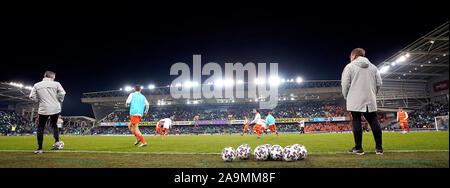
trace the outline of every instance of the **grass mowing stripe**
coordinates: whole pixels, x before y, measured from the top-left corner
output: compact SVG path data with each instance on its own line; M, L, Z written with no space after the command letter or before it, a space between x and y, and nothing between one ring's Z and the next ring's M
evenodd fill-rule
M222 153L216 153L196 152L130 152L110 151L99 151L81 150L60 150L56 151L44 151L44 153L102 153L121 154L152 154L171 155L218 155ZM33 150L0 150L0 152L33 152Z
M59 159L55 161L60 162L74 162L81 163L79 162L92 163L98 163L101 161L99 160L88 160L72 159Z
M201 152L131 152L109 151L101 151L79 150L60 150L58 151L45 151L45 153L101 153L122 154L150 154L171 155L219 155L222 153L217 153L209 152L211 153ZM385 151L385 153L403 153L422 152L449 152L449 150L388 150L390 151ZM333 154L340 154L349 153L347 152L308 152L308 155L314 155ZM33 150L0 150L0 152L33 152ZM376 153L373 151L365 151L365 153Z
M256 139L254 135L203 135L181 136L170 136L163 139L156 137L146 137L146 140L150 143L148 148L138 148L132 145L135 141L135 137L116 136L63 136L62 139L65 143L65 150L76 150L130 152L193 152L194 154L201 153L221 153L222 149L226 147L232 147L236 148L242 144L248 144L253 148L263 144L277 144L283 147L298 143L306 146L309 152L343 152L354 146L353 135L350 133L326 133L322 134L312 134L298 135L290 134L277 136L273 135L264 136L260 139ZM396 150L428 150L432 149L437 150L449 149L449 136L448 132L415 132L410 134L392 133L383 133L383 146L385 151ZM36 146L36 136L24 136L22 137L0 137L0 150L34 150ZM372 134L368 133L363 137L363 148L370 150L375 147ZM50 135L44 138L44 149L53 145L53 139Z
M385 164L402 163L430 163L434 161L430 160L375 160L373 161L360 161L360 163L365 164Z

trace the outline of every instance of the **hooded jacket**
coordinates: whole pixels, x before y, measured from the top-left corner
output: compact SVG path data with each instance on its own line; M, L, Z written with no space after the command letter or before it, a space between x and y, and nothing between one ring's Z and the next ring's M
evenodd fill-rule
M346 66L342 74L341 84L342 86L342 93L346 101L347 107L347 111L362 112L373 112L377 111L376 96L382 85L382 80L379 72L376 66L371 63L367 58L363 57L358 57L353 61Z
M32 89L29 97L32 101L40 103L39 104L38 114L43 115L53 115L61 113L61 104L63 101L66 93L60 83L53 80L49 78L44 78L42 81L35 84Z

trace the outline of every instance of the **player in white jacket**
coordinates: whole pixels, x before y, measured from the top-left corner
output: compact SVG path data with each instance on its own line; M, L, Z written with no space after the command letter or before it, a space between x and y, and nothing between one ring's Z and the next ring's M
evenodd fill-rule
M255 113L255 117L250 124L251 124L255 123L254 130L257 134L257 139L260 139L261 131L264 131L267 135L267 131L265 130L265 126L266 122L261 118L260 111L258 109L254 109L253 112Z
M160 130L161 134L161 138L164 138L165 135L168 134L169 130L172 126L173 125L172 121L173 117L171 116L168 117L160 120L159 122L163 123L163 128L164 129Z

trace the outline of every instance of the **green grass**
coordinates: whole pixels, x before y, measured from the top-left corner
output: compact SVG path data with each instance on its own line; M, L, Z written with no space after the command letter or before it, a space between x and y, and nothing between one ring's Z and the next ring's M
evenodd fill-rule
M363 139L363 147L367 153L364 157L344 153L353 146L353 135L349 133L309 134L300 135L296 134L281 134L279 138L275 135L263 136L259 140L253 135L225 135L169 136L163 138L151 136L144 136L150 146L139 148L132 145L135 140L134 136L62 136L61 140L65 142L65 150L53 152L46 152L50 147L53 141L52 136L45 136L44 141L44 155L35 155L31 152L37 148L35 136L0 137L0 168L5 167L139 167L198 168L214 168L218 167L231 168L253 167L262 168L278 168L325 167L349 167L353 168L364 167L374 168L383 167L404 167L408 168L425 167L449 167L449 132L413 132L409 134L393 133L383 133L383 145L385 153L382 157L374 154L374 141L371 133L365 133ZM277 144L283 146L291 145L297 143L305 145L310 154L306 160L293 162L275 161L236 160L230 163L223 162L219 154L224 147L230 146L235 148L244 143L248 144L253 148L262 144Z

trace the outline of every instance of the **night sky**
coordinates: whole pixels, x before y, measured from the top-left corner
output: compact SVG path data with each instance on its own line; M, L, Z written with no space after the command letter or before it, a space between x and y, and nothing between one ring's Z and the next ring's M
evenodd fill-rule
M374 64L378 64L420 37L447 21L446 6L427 1L416 4L409 2L394 5L389 3L348 5L323 3L319 4L248 4L182 5L153 5L117 6L113 8L106 6L65 6L61 8L12 6L1 12L1 68L0 81L15 81L30 85L41 80L45 71L50 70L56 72L56 80L62 83L67 92L62 115L82 115L93 116L90 105L80 103L83 92L114 90L129 84L146 84L153 83L160 86L169 84L175 77L169 75L170 66L177 62L192 63L192 54L202 54L202 65L209 62L224 63L246 62L263 63L279 63L279 77L292 77L301 76L306 80L340 79L341 71L349 60L349 53L353 48L360 47L366 49L367 56Z

